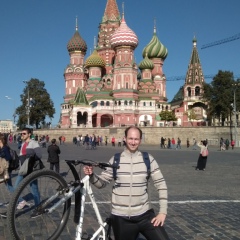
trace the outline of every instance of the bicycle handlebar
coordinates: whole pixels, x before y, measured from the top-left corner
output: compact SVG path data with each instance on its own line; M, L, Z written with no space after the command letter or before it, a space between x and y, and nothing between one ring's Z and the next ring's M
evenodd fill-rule
M84 165L98 167L102 169L106 169L107 167L111 168L115 169L114 168L118 169L119 167L120 166L115 166L111 164L107 163L99 162L95 162L91 160L85 159L81 159L83 160L65 160L66 162L70 162L71 164L76 165L82 164Z

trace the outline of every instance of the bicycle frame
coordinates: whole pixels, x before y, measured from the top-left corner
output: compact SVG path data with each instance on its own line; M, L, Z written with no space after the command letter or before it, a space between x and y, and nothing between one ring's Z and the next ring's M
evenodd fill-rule
M103 221L96 202L93 193L89 180L90 177L87 174L81 181L80 179L78 174L75 168L72 164L71 162L67 162L72 172L75 179L75 181L80 181L80 182L81 183L76 186L70 186L69 191L64 193L64 197L50 208L46 211L49 213L53 212L56 208L60 206L64 203L75 194L75 201L77 198L78 200L77 195L81 193L81 197L80 214L78 223L76 229L76 233L75 240L80 240L82 239L83 231L82 227L83 227L84 212L86 195L89 195L92 205L96 215L99 226L99 227L94 233L91 238L87 238L91 240L97 239L95 240L106 240L106 234L105 227L108 223L105 221ZM44 204L45 206L54 199L58 197L58 196L63 193L60 190L59 192L47 200ZM99 238L95 238L99 235L100 234ZM76 212L76 207L75 210Z
M81 182L84 184L80 191L81 191L82 194L81 199L81 212L79 220L79 223L76 228L76 235L75 240L81 240L82 234L82 228L84 215L85 203L86 195L88 194L90 199L97 218L99 224L99 228L98 228L90 239L90 240L94 240L101 232L101 236L100 236L102 240L105 240L106 238L105 225L106 227L107 223L103 221L96 202L94 197L92 189L89 182L89 176L85 176L82 180Z

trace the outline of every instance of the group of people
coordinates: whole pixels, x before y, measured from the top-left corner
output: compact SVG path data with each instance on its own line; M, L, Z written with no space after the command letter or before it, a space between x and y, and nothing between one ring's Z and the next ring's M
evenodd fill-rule
M81 134L80 135L74 136L73 139L73 144L75 144L77 146L85 146L85 149L96 149L98 145L99 146L103 146L103 145L107 146L109 141L114 148L117 144L118 147L125 146L125 138L123 137L118 137L118 139L115 138L115 136L113 136L110 138L107 136L103 137L98 135L97 137L95 134L90 135L86 134L85 136Z
M19 156L20 167L28 157L34 160L42 158L42 153L41 148L38 141L33 137L31 129L27 128L23 128L20 134L21 136L21 144ZM59 158L60 150L56 143L56 139L52 139L50 144L47 149L48 153L48 162L50 162L50 169L54 170L59 173ZM0 157L6 159L9 165L11 158L10 149L7 136L3 134L0 134ZM14 186L12 180L12 169L8 168L8 174L5 181L5 184L10 194L14 192L25 176L18 174L15 181ZM38 187L36 183L31 184L31 188L33 195L34 200L36 205L40 203L40 197L38 193ZM17 209L23 209L28 203L24 199L20 199L18 204ZM6 213L1 213L1 217L6 217ZM5 205L7 206L7 202Z
M149 172L143 160L143 154L138 150L142 137L142 131L137 127L133 126L126 129L124 138L126 146L120 156L118 175L112 191L112 206L111 223L115 236L115 240L135 240L140 232L148 240L160 240L158 239L169 240L168 236L163 226L166 218L167 210L167 186L158 164L152 155L148 154L150 167ZM25 127L21 133L22 143L19 157L22 164L30 155L40 159L42 156L40 144L31 138L31 130ZM112 180L114 180L112 168L108 168L102 172L100 176L94 173L94 168L85 166L84 173L90 176L91 183L100 188L104 187L108 183ZM150 201L148 197L148 178L150 174L159 195L159 211L155 214L153 210L150 206ZM56 139L52 139L48 149L49 159L52 159L56 156L55 153L60 153L59 147L56 144ZM0 138L1 156L7 159L8 155L7 151L8 147L6 139L3 137ZM40 202L40 197L37 190L37 182L31 185L34 200L36 207ZM13 188L11 177L5 184L14 191L20 182L23 180L24 176L18 175ZM28 205L27 201L20 199L17 208L21 209ZM113 165L114 157L112 157L109 162ZM31 216L34 217L34 211Z
M228 150L231 145L232 150L233 150L235 145L235 141L232 139L230 142L229 139L226 139L220 138L220 151Z
M112 181L115 181L112 190L112 199L111 222L115 238L115 240L135 240L140 232L147 240L169 240L168 236L163 226L166 218L168 201L167 200L167 186L158 164L152 155L147 152L150 163L150 170L148 171L144 158L144 154L138 150L142 137L142 133L141 129L135 126L126 128L124 138L119 137L117 141L120 147L124 141L125 148L120 155L118 174L115 179L112 168L107 168L99 175L95 173L93 166L85 166L83 170L85 174L90 176L90 182L98 188L102 188ZM39 143L31 138L31 130L25 127L21 133L21 145L19 158L22 164L29 156L34 156L38 158L42 158L41 150ZM52 139L51 143L48 147L48 160L50 163L50 169L59 172L59 159L60 149L56 143L56 139ZM208 143L206 139L198 143L194 138L193 147L197 146L200 150L196 170L205 170L208 156ZM150 205L148 194L148 178L150 175L158 192L159 198L159 211L155 214ZM77 135L75 144L90 146L94 143L94 145L102 145L104 140L107 146L108 137L103 138L94 134L91 136L87 136ZM0 134L0 156L10 162L10 155L6 137ZM166 139L162 137L160 143L160 148L181 148L181 139ZM11 171L9 170L9 177L6 182L6 186L10 192L13 192L25 176L18 175L13 187L11 176ZM40 197L37 190L37 185L31 184L32 191L36 206L40 201ZM20 199L17 208L22 209L28 204L24 199ZM115 146L116 138L113 136L110 140L113 146ZM113 165L115 161L115 155L108 162ZM227 144L226 140L220 139L220 145ZM189 139L187 139L187 147L190 147Z
M171 138L166 139L168 138L161 137L160 142L160 148L174 149L178 150L176 149L181 149L181 139L178 137L176 141L175 138L169 139Z

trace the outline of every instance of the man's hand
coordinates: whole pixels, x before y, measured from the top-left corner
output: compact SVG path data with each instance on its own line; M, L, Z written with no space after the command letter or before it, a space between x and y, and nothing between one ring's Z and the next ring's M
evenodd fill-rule
M92 175L93 173L93 167L91 166L85 166L84 165L83 170L86 175Z
M154 226L160 226L158 225L163 226L166 216L165 214L159 213L156 217L152 219L151 224L152 222Z

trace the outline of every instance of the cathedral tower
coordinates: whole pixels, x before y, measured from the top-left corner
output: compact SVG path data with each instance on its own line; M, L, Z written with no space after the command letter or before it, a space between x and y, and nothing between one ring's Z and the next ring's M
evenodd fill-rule
M163 67L164 61L168 55L168 51L166 47L162 44L157 36L156 26L154 26L154 30L152 39L151 40L148 45L144 48L144 49L142 54L144 59L146 55L147 55L149 59L153 62L154 66L153 70L152 71L152 78L155 85L155 89L158 94L158 98L159 102L165 102L167 101L166 94L166 79L162 69Z
M111 76L112 76L113 63L115 55L115 53L111 46L110 42L110 38L111 36L120 25L121 19L116 0L108 0L106 6L103 18L99 26L98 40L97 47L98 54L103 58L106 64L105 68L106 70L105 74L106 74L105 78L108 79L112 80Z
M68 101L73 99L76 93L78 88L80 88L84 89L85 85L84 78L84 71L83 67L84 63L84 57L86 53L87 49L87 45L83 39L80 35L78 30L77 19L76 20L76 28L75 32L73 36L70 40L67 45L67 49L69 53L70 58L70 62L67 66L64 72L65 84L65 102L69 102Z

